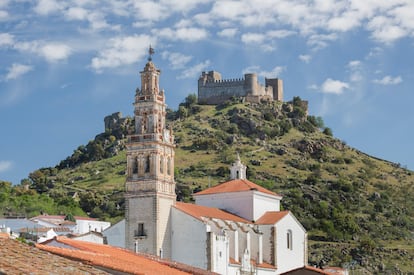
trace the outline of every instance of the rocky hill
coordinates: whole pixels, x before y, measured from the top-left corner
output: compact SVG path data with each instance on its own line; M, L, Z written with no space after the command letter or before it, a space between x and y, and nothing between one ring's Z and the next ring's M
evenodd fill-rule
M189 95L176 111L169 111L168 118L173 128L177 145L175 174L177 185L177 196L179 200L192 201L191 194L228 179L229 173L228 167L235 160L237 153L248 167L247 174L249 179L283 196L282 207L291 210L308 231L309 243L309 263L313 265L334 265L345 266L362 274L378 273L385 274L410 273L414 267L414 173L388 161L375 158L348 146L332 136L332 131L323 125L323 119L307 115L307 102L297 98L287 103L276 102L259 104L243 103L236 99L217 106L196 105L195 96ZM19 186L21 194L36 192L36 196L48 198L54 203L56 212L83 211L92 216L115 221L123 217L123 195L126 161L124 148L125 136L132 131L132 118L121 118L119 113L105 119L106 130L86 145L78 147L73 154L53 168L42 168L30 174L28 179L23 182L29 189ZM6 210L0 200L4 212L23 212L28 215L35 214L44 208L13 206ZM50 206L48 212L54 212Z

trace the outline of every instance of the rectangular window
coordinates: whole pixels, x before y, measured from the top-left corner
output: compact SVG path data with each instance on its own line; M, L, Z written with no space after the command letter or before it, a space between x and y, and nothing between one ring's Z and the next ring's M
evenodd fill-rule
M145 229L144 227L144 223L138 223L138 227L136 231L135 229L135 237L145 237L146 235Z

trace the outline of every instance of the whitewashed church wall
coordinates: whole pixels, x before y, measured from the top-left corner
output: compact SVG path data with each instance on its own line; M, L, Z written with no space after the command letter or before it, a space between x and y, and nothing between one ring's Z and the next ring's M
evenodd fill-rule
M196 204L211 207L213 207L226 210L227 211L251 221L253 217L253 199L252 190L247 192L239 192L225 193L205 195L201 195L195 196Z
M228 268L229 262L229 244L228 237L227 237L223 235L218 235L213 233L212 236L212 261L212 271L221 274L229 274Z
M207 270L207 259L206 252L207 238L206 225L202 222L188 215L173 207L171 213L172 221L172 230L171 234L172 238L172 260L180 262Z
M277 261L276 266L278 267L277 272L278 274L286 272L293 269L301 267L305 265L304 258L305 232L301 226L296 220L291 213L282 218L276 225L277 237ZM287 233L290 229L292 233L292 249L288 248L288 242Z
M268 211L280 211L280 200L258 192L254 192L253 210L254 212L253 216L253 220L258 220L262 215Z
M263 234L263 261L267 263L271 264L273 259L272 258L272 249L274 244L273 243L273 237L271 231L271 227L272 229L273 225L261 225L260 224L259 229Z

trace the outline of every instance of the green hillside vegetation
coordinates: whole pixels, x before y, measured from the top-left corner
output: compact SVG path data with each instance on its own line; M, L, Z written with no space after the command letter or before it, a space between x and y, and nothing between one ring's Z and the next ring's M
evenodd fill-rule
M191 194L229 179L229 167L239 153L242 161L248 166L248 179L283 196L282 208L291 210L308 231L309 245L309 264L345 266L362 274L379 273L383 274L410 273L414 268L414 176L412 171L403 168L398 164L375 158L350 147L344 142L333 137L331 129L326 127L321 118L307 115L307 102L296 97L289 103L278 102L257 104L245 103L235 99L219 106L197 105L195 95L189 95L176 111L169 110L168 119L173 128L176 141L175 177L177 184L177 196L179 200L192 201ZM126 126L108 129L86 145L78 147L74 153L54 168L44 168L34 171L17 187L3 182L0 188L5 190L0 198L0 206L5 214L16 213L31 216L41 212L79 215L84 212L91 216L115 222L123 218L124 201L123 196L126 162L124 144L127 133L133 131L133 123L131 118ZM34 205L29 208L28 199Z

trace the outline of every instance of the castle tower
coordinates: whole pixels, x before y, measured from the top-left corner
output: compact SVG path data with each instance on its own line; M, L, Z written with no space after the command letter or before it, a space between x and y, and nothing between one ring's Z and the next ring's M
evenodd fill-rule
M148 62L141 73L141 89L136 90L134 106L135 132L128 136L127 149L127 174L125 195L126 201L126 248L138 252L142 252L169 258L171 257L171 233L170 210L176 200L174 174L174 138L171 130L166 128L166 108L164 91L159 89L159 79L160 71L152 62L153 49L150 47Z

